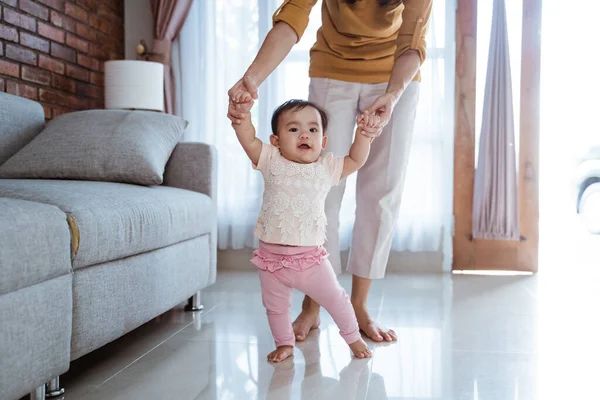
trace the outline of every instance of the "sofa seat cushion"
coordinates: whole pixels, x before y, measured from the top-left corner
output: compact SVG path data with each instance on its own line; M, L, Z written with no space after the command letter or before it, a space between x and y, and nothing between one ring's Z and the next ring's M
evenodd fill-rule
M161 248L209 233L216 221L216 210L211 198L206 195L186 190L162 186L154 186L148 187L127 184L104 182L47 180L0 180L0 196L16 198L50 204L57 206L69 216L75 243L73 265L75 269L122 258Z
M66 214L54 206L27 201L4 198L0 196L0 295L27 287L70 273L71 265L71 239Z

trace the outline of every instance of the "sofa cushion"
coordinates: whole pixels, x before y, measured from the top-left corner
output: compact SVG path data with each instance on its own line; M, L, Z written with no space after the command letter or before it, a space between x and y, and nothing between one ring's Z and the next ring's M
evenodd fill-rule
M181 189L159 186L151 187L105 182L42 180L0 180L0 196L22 199L55 205L67 214L73 221L72 227L76 243L73 267L78 268L109 261L157 249L209 233L216 220L216 211L212 200L206 195Z
M43 108L39 103L20 97L0 92L0 166L5 162L33 139L37 135L41 132L44 127L45 121Z
M56 206L0 197L0 295L40 283L70 272L71 264L71 239L66 215Z
M162 183L165 166L173 150L183 133L187 122L176 116L160 113L140 111L106 110L91 110L65 114L49 122L46 128L27 145L0 167L0 178L37 178L93 180L153 185Z

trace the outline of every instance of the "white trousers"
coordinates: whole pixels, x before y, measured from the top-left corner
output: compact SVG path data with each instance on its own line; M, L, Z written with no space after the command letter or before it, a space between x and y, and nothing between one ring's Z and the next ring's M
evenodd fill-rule
M356 215L349 260L347 270L355 276L372 279L379 279L384 277L391 247L394 230L398 217L405 175L410 149L419 95L419 83L413 81L405 91L395 108L390 121L383 131L382 135L373 142L370 155L365 165L357 172ZM375 84L352 83L322 78L310 78L309 100L324 108L329 113L329 125L327 131L328 141L327 150L338 156L347 155L353 140L357 115L372 104L374 100L385 92L387 83ZM340 210L346 183L344 179L339 185L332 188L326 200L327 232L326 248L330 254L330 261L336 273L340 274L342 270L339 242Z

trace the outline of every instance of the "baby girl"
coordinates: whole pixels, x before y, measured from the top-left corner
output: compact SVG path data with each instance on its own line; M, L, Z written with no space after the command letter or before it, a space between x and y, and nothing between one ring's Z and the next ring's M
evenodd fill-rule
M240 104L230 104L229 116L238 139L254 166L264 176L264 190L262 208L255 227L255 234L260 240L259 249L255 251L252 261L258 268L263 300L276 348L267 358L273 362L280 362L293 355L295 338L290 318L290 312L292 289L297 289L312 298L330 313L338 327L342 336L356 357L361 358L371 357L371 353L366 343L362 340L354 311L346 292L339 284L324 247L326 222L324 207L327 194L332 187L364 165L368 156L372 139L357 133L348 155L344 157L335 157L332 153L323 153L327 143L326 129L328 120L326 112L316 105L302 100L290 100L279 107L272 116L270 143L264 143L258 139L249 112L253 102L248 98ZM358 117L358 130L363 126L375 126L377 117L371 114ZM243 119L232 117L231 110L245 111Z

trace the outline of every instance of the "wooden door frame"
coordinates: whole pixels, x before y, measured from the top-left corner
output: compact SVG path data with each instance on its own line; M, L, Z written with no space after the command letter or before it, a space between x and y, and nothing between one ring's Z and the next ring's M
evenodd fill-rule
M540 118L540 79L542 0L523 0L520 108L520 133L518 195L519 217L521 241L477 240L472 239L472 219L475 166L476 64L477 32L477 0L457 0L456 21L455 133L454 154L454 200L453 270L507 270L538 272L539 220L539 140Z

